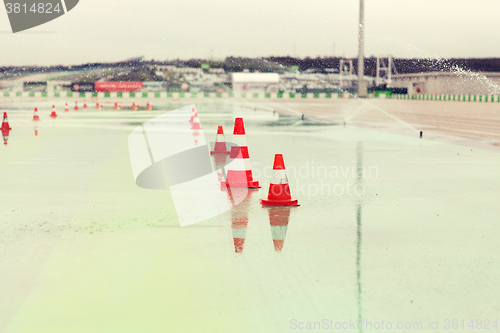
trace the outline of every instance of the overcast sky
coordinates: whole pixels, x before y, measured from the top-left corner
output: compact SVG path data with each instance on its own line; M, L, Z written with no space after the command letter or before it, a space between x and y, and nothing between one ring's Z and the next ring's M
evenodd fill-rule
M0 12L0 65L63 64L115 61L137 56L156 59L223 58L230 55L254 57L271 55L309 57L337 55L351 57L357 56L357 33L359 0L251 0L185 0L181 1L151 0L81 0L74 9L58 19L22 33L12 34L6 11ZM500 0L365 0L366 20L366 55L391 54L397 57L500 57Z

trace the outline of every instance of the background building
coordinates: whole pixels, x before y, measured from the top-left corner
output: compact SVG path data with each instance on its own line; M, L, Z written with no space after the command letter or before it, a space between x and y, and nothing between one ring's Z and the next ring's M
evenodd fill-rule
M390 87L400 87L408 89L408 94L500 94L500 72L495 72L479 73L463 71L457 72L433 72L423 73L403 74L393 75Z

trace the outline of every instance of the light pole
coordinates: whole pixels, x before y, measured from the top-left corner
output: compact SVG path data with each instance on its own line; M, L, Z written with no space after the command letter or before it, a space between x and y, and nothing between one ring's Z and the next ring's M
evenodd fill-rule
M367 84L364 78L364 0L360 0L360 7L359 24L358 47L359 47L358 56L358 96L362 98L367 97Z

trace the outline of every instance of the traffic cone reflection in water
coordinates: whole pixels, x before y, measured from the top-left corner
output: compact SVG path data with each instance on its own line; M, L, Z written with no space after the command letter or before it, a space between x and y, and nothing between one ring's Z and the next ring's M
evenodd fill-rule
M281 252L283 248L285 240L289 222L290 216L290 210L293 209L289 206L281 206L276 207L269 207L268 212L270 223L271 233L273 240L274 248L276 252Z
M243 250L247 231L248 223L248 217L250 205L250 201L251 195L247 189L238 188L234 189L231 189L227 192L230 198L233 202L240 202L240 204L234 207L231 211L231 228L235 253L241 253Z

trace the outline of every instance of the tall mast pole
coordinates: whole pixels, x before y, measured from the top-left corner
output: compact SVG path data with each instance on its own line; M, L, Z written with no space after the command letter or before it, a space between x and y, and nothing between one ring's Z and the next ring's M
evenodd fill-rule
M359 49L358 54L358 97L367 97L367 87L366 83L364 79L364 0L360 0L359 28L358 45Z

